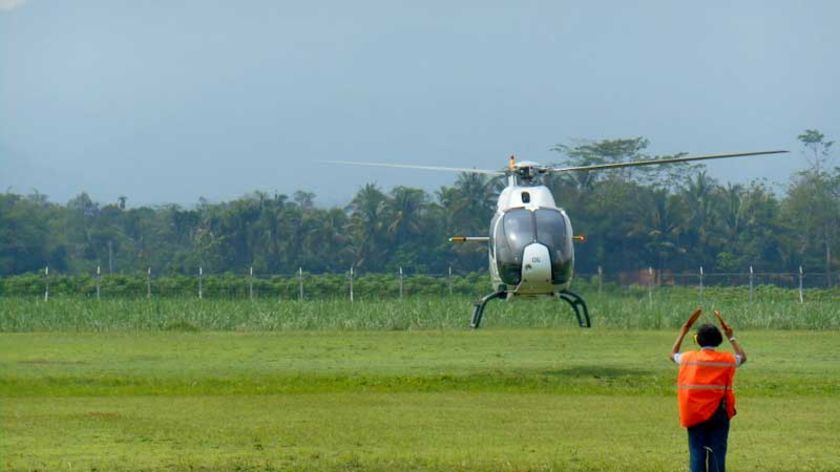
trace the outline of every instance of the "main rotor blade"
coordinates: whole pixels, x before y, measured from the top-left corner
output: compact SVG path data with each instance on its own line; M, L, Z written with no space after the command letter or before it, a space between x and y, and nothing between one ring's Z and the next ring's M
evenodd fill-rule
M459 168L435 166L406 165L402 164L377 163L369 162L344 161L323 161L332 164L354 165L380 167L427 170L440 171L461 172L494 175L504 175L505 173L501 171L495 171L482 169L468 168Z
M787 150L774 150L772 151L765 151L738 153L731 153L681 157L662 159L653 159L636 161L592 165L586 166L564 167L553 167L545 169L548 172L571 172L621 168L628 167L675 163L682 162L706 160L727 158L787 153Z

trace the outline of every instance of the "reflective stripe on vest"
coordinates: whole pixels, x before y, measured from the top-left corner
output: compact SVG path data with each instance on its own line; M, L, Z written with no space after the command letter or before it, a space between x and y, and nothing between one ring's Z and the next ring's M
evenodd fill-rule
M737 364L734 362L723 362L701 361L690 361L686 362L681 362L681 365L694 365L716 367L737 367Z
M686 389L709 390L730 390L734 389L730 386L724 385L717 385L695 384L679 384L676 386L680 389Z

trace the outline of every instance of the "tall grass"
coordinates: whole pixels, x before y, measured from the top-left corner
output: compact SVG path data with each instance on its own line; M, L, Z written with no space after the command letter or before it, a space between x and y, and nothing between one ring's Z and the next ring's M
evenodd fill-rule
M176 298L197 296L200 286L205 297L216 298L249 298L252 294L258 298L297 299L302 283L306 299L340 298L349 296L350 274L303 274L248 277L230 273L203 276L200 282L198 277L181 275L156 276L147 279L146 274L104 274L100 279L87 275L52 274L48 279L42 274L26 274L0 278L0 297L32 297L43 296L48 285L50 296L71 296L96 297L98 285L100 298L144 298L150 293L153 297ZM490 285L487 273L469 273L450 277L415 274L403 278L403 293L409 295L458 295L475 296L487 290ZM354 291L357 296L373 298L384 296L391 297L400 296L400 277L396 274L379 274L373 273L354 276Z
M402 299L369 297L353 302L341 299L310 300L238 299L154 298L150 299L126 298L97 299L88 297L66 296L51 298L48 302L32 297L0 298L0 332L60 331L179 330L185 331L208 330L236 331L281 330L367 330L464 329L469 323L474 297L418 295ZM707 289L701 294L695 289L672 288L656 290L651 298L645 289L599 293L584 289L594 326L642 329L672 329L678 327L694 307L701 306L708 312L719 308L737 328L840 330L840 303L835 291L809 291L805 303L799 303L797 291L772 288L760 288L750 302L747 289ZM572 311L563 301L549 299L534 299L509 302L490 302L485 312L484 327L540 327L573 326L577 323Z

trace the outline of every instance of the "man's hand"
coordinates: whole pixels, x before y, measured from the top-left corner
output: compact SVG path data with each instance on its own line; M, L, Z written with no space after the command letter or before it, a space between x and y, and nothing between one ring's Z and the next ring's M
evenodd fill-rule
M715 310L714 313L715 316L719 322L727 338L732 338L734 333L732 327L727 324L720 314L719 310Z
M673 361L675 360L675 356L680 350L681 345L684 338L689 331L692 325L695 323L702 313L702 309L697 308L690 316L686 322L682 326L674 344L669 358Z
M684 323L683 328L686 332L690 329L700 316L702 314L702 310L701 308L697 308L690 316L686 322Z
M720 314L719 310L715 310L714 313L715 316L718 320L727 337L731 343L734 349L741 359L741 366L747 361L747 356L745 352L739 343L735 340L733 330L731 326L726 323Z

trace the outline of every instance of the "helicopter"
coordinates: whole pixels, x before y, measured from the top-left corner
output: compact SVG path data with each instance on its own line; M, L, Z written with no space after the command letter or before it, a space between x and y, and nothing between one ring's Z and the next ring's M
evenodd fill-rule
M573 234L571 221L563 208L558 207L551 192L541 181L541 176L553 173L570 173L729 158L787 153L787 150L775 150L688 156L566 167L544 165L531 161L518 161L511 155L505 170L496 170L350 161L329 161L329 163L410 169L474 173L506 177L507 183L499 195L496 209L489 226L489 234L485 236L452 236L449 241L455 243L478 242L487 244L490 277L494 291L474 303L470 325L472 329L479 329L487 302L496 299L511 300L515 298L552 297L562 300L570 305L581 328L591 328L591 320L586 302L580 295L570 290L574 272L574 241L583 241L586 237Z

